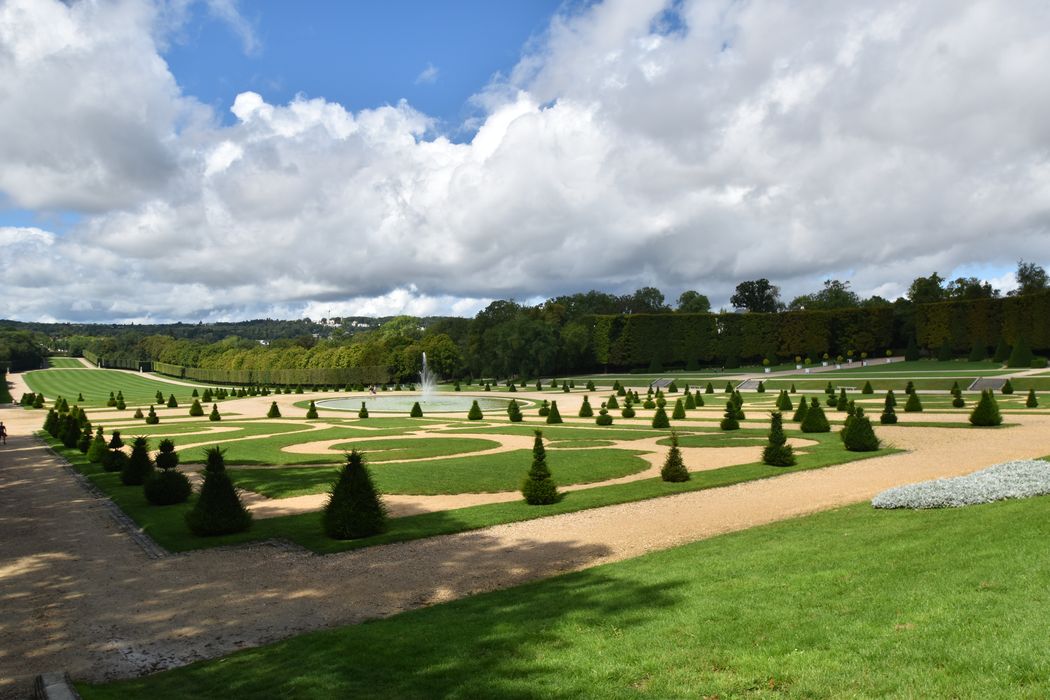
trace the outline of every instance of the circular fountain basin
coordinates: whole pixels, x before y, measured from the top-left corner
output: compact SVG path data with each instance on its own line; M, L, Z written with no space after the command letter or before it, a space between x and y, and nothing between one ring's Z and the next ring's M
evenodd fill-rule
M443 393L431 395L424 401L419 393L386 395L380 394L376 396L335 399L316 401L316 407L322 408L358 412L363 401L369 412L409 412L414 403L418 401L424 414L431 412L467 412L475 399L482 411L505 411L511 399L495 397L479 397L464 395ZM531 401L517 400L520 406L527 406Z

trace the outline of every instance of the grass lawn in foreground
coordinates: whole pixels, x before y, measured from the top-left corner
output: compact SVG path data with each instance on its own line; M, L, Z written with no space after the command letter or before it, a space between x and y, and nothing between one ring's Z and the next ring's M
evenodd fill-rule
M1050 696L1050 659L1042 642L1050 625L1050 561L1045 544L1050 535L1050 497L964 508L927 511L877 511L864 504L740 532L561 577L413 611L370 623L317 632L140 679L99 686L77 685L86 700L110 698L268 697L513 697L902 697L1033 698Z
M515 450L494 454L405 463L370 464L376 487L383 493L422 495L500 492L518 490L531 462L531 450ZM561 485L599 482L645 470L650 465L631 451L617 449L589 449L548 453L548 465ZM230 469L229 473L237 486L274 499L328 491L337 474L334 468L293 467L282 469ZM373 462L367 443L361 443L368 461ZM461 441L435 439L435 443Z
M48 357L47 360L49 368L86 368L80 358L62 357Z
M322 534L319 514L315 512L256 520L250 531L229 536L201 538L188 533L183 517L190 504L162 507L152 506L146 502L141 488L121 485L118 474L104 472L96 465L89 464L80 452L63 448L60 443L41 433L41 437L78 470L85 474L148 534L170 551L183 551L278 538L283 538L322 554L465 531L552 515L718 487L860 460L891 453L892 449L866 453L849 452L843 449L837 433L806 435L819 443L798 454L798 465L788 468L771 467L760 463L737 465L693 473L690 482L668 484L657 477L620 484L593 487L566 493L557 503L546 506L531 506L521 501L490 504L390 519L386 533L359 540L339 541L330 539ZM520 467L522 479L530 466L524 462ZM239 470L231 469L233 479Z

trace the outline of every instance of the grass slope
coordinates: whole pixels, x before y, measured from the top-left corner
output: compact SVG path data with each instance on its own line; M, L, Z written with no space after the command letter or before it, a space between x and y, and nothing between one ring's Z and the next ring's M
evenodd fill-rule
M100 686L77 684L84 698L275 697L659 697L1045 697L1050 695L1050 659L1039 642L1050 623L1050 561L1044 544L1050 536L1050 498L936 511L875 511L865 504L732 534L590 570L415 611L367 624L317 632L141 679Z
M38 370L25 373L23 377L31 391L43 393L50 401L59 396L65 397L72 405L81 392L86 400L78 403L85 407L105 406L111 392L122 391L130 414L135 408L157 403L155 394L159 389L166 398L173 393L180 406L185 405L187 409L192 401L191 394L194 387L155 380L141 375L114 370L80 368L72 369ZM199 385L199 391L203 391L203 385Z

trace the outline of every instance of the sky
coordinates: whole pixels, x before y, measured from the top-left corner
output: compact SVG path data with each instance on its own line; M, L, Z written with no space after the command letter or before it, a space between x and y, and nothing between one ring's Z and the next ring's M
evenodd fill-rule
M1050 96L1044 70L1050 59L1050 6L1041 0L929 0L901 2L738 0L534 0L361 3L205 0L0 0L0 318L70 321L192 321L400 314L473 314L494 299L534 300L593 288L620 294L655 285L671 300L693 288L723 307L739 281L764 277L781 287L784 300L820 289L825 278L849 280L858 294L897 298L918 275L977 276L1009 291L1018 259L1050 266Z

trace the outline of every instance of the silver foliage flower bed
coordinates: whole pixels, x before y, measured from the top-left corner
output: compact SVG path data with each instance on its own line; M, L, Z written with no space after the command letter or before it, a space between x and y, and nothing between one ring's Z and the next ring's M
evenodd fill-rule
M870 501L874 507L887 509L898 508L922 509L956 507L992 502L1007 499L1021 499L1050 493L1050 462L1043 460L1017 460L996 465L966 476L939 479L892 488L878 494Z

